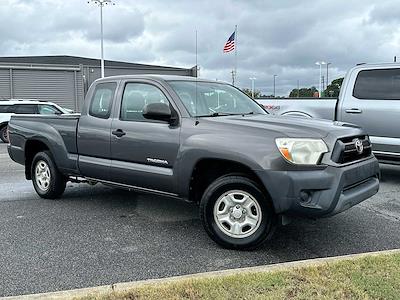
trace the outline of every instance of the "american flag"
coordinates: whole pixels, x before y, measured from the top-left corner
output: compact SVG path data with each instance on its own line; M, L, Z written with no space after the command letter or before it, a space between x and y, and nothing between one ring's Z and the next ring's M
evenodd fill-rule
M225 44L224 49L223 47L223 52L226 53L233 51L235 48L235 31L234 31Z

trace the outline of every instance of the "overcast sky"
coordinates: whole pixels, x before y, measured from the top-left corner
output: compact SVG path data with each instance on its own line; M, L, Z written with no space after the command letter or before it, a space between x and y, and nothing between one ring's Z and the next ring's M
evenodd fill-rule
M391 62L394 55L400 55L400 3L396 1L337 0L333 1L323 0L306 1L278 0L115 0L116 5L104 8L105 59L186 67L195 66L195 31L198 30L198 59L201 77L231 81L230 73L234 64L234 53L224 54L221 49L237 23L238 27L238 86L251 87L249 77L256 77L256 88L267 94L272 94L273 73L278 75L276 85L277 95L285 95L300 82L300 86L318 86L319 70L316 61L323 60L331 62L329 79L343 76L348 68L360 62ZM0 56L35 55L73 55L100 58L99 37L99 9L85 0L0 0Z

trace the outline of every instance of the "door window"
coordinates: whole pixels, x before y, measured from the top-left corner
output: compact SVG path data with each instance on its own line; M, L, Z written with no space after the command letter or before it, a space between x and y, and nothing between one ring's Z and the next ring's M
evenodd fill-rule
M368 70L360 71L358 74L353 92L353 96L359 99L391 100L400 100L400 69L378 69L374 70Z
M35 104L19 104L15 105L15 113L18 114L36 114L37 112L37 105Z
M90 115L99 118L107 119L110 117L112 105L113 100L116 88L116 83L99 83L96 87L92 97L89 112Z
M143 116L143 110L146 105L152 103L162 103L169 104L169 103L165 95L158 88L154 86L149 84L135 83L127 83L124 90L121 107L120 119L126 121L148 121Z
M12 105L0 105L0 113L13 113L14 111L14 106Z
M61 111L57 109L57 108L50 105L38 105L39 114L44 115L54 115L61 114Z

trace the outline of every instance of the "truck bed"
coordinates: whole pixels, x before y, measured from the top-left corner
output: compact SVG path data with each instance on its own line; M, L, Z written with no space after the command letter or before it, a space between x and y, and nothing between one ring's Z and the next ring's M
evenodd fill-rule
M14 155L13 159L24 162L24 151L28 141L34 141L46 146L52 152L59 164L59 168L64 170L69 173L74 173L77 169L78 150L77 149L77 126L80 118L80 114L61 115L24 115L13 115L9 123L9 130L11 139L10 142L10 147L12 147Z
M272 98L270 99L256 99L257 102L264 106L265 109L270 113L274 115L283 115L294 116L323 119L334 120L336 119L336 108L338 100L335 98L290 98L276 99Z

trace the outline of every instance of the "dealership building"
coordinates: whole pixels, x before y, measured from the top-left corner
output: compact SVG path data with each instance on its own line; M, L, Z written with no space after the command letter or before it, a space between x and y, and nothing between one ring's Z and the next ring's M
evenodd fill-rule
M49 101L56 103L64 107L79 111L85 95L92 82L100 77L100 59L71 56L21 56L19 57L0 57L0 99L35 99ZM151 65L105 60L105 76L139 74L164 74L188 76L196 76L196 67L186 69L182 68Z

